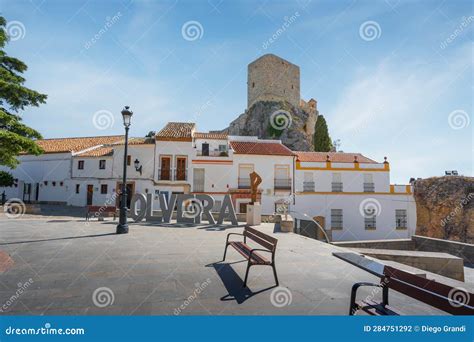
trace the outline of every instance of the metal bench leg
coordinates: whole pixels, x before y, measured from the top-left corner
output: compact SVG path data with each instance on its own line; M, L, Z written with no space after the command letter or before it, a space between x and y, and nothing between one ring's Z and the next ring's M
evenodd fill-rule
M249 259L247 266L244 282L243 286L244 288L247 287L247 281L250 268L252 265Z
M225 251L224 250L223 260L221 261L225 261L227 249L229 245L230 244L226 244Z
M276 282L276 286L279 286L279 283L277 275L276 268L274 263L272 263L272 265L274 276Z
M358 305L356 303L356 297L357 291L361 284L357 283L353 285L351 291L350 306L349 311L349 315L354 315L358 309Z

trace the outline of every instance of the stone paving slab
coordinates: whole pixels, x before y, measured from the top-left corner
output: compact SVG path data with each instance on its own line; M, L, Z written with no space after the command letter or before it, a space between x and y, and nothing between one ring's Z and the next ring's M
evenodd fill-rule
M229 249L226 262L221 262L226 236L230 232L242 232L242 227L229 227L213 228L205 225L192 227L155 226L147 224L130 224L130 234L115 235L115 223L110 221L85 223L82 219L72 218L60 222L29 217L13 220L0 217L0 252L8 254L14 263L0 275L0 314L43 315L296 315L347 315L350 290L353 283L361 281L379 281L375 277L333 256L332 253L345 249L290 233L273 233L273 224L263 224L257 228L278 238L276 262L281 287L275 288L271 267L255 266L250 269L249 288L241 288L246 266L237 252ZM391 304L407 314L443 314L437 310L392 291ZM30 278L32 283L16 298L12 299L21 287L28 283ZM361 297L369 294L368 290L359 292Z

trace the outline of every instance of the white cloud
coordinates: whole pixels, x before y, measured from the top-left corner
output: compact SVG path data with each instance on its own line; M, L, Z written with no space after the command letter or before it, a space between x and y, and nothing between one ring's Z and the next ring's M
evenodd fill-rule
M406 182L410 176L426 176L438 174L446 164L454 166L465 165L466 157L465 150L470 150L468 145L473 143L468 138L469 134L465 133L465 147L453 146L449 135L453 132L447 125L447 113L441 112L439 108L443 104L443 99L459 90L457 81L466 75L472 65L471 44L466 44L446 56L446 61L435 63L425 63L418 61L408 61L402 65L388 58L373 68L365 68L358 70L356 79L342 91L341 95L333 109L328 111L329 124L333 138L341 138L344 151L357 151L380 160L386 155L393 164L404 165L403 168L395 167L396 173L392 172L392 177L399 182ZM437 151L430 150L435 144Z

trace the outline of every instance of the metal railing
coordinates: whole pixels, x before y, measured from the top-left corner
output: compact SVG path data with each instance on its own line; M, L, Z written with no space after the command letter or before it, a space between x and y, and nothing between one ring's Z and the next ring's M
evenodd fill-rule
M159 169L158 172L158 179L160 180L164 180L171 181L172 172L171 169Z
M364 192L375 192L375 188L374 183L364 183L363 186Z
M186 181L187 179L187 170L185 169L177 169L175 170L174 171L174 181Z
M341 182L332 182L332 192L342 192L343 190L343 183Z
M274 181L274 189L283 190L291 190L291 178L279 179L275 178Z
M227 157L229 156L228 151L205 151L204 154L202 150L196 150L197 156L201 156L218 157Z
M303 181L303 192L314 192L315 190L315 182L313 181Z
M250 189L250 178L246 177L247 178L240 178L239 176L238 181L238 189Z

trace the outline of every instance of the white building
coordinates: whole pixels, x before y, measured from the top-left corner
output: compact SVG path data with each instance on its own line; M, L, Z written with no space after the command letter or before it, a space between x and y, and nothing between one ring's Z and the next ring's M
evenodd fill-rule
M388 238L408 238L413 234L416 224L416 209L410 185L391 185L389 162L378 163L359 154L346 153L292 152L278 140L260 140L256 137L241 137L215 133L197 133L193 123L173 123L169 123L152 138L130 138L127 160L127 185L129 193L163 193L168 196L173 193L209 194L215 198L217 211L224 195L230 194L237 213L244 213L250 198L250 173L255 171L263 178L258 190L264 216L287 212L296 217L304 214L317 220L325 229L334 241L383 239ZM118 205L123 168L123 136L47 139L37 142L46 151L42 156L23 155L19 157L20 165L11 172L16 180L15 186L2 189L8 198L18 198L26 202L41 203L60 203L81 207L89 205Z

